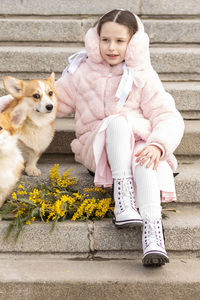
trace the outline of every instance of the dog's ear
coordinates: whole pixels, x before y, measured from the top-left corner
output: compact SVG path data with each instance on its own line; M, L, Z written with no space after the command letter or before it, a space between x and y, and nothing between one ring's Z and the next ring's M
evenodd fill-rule
M24 84L23 80L20 80L16 78L10 76L6 76L2 79L5 88L9 94L11 94L14 98L19 99L23 96L24 90Z
M55 73L53 71L50 76L47 80L51 81L52 84L54 84L55 78Z
M20 103L22 104L17 105L12 111L10 114L11 118L11 123L12 123L14 127L20 127L23 123L25 120L27 116L27 108L25 104L24 103Z

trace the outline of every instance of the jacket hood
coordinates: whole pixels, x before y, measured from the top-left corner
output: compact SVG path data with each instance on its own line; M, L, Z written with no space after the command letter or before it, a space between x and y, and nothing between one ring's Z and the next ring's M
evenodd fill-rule
M126 52L125 59L125 63L127 67L131 67L136 71L141 71L145 69L151 65L150 59L149 44L149 39L148 35L144 31L144 27L139 17L135 15L137 22L138 26L138 30L132 37L128 45ZM100 64L104 62L104 61L100 53L99 44L99 36L97 32L97 27L93 27L88 30L85 37L85 46L89 61L90 59L92 63Z

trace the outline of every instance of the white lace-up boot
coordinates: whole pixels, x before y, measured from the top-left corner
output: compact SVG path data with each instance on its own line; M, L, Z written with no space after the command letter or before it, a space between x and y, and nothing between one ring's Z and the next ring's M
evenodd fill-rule
M142 238L143 250L143 260L142 258L143 265L148 266L159 266L164 265L164 264L169 262L169 259L165 249L164 236L164 231L162 225L162 220L159 218L151 221L147 219L144 219L143 234Z
M118 227L122 227L130 225L142 225L143 223L142 219L140 215L137 210L135 201L134 192L133 179L131 178L123 178L119 179L114 179L114 198L115 202L114 215L113 223Z

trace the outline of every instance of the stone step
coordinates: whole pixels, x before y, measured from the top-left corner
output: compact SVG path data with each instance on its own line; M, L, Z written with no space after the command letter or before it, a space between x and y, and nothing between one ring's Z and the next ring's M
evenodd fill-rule
M182 158L178 157L178 169L175 171L179 173L179 175L175 177L176 191L177 197L177 201L173 206L177 207L185 205L190 205L192 206L200 204L200 158ZM22 176L22 183L28 186L36 187L38 185L46 182L49 176L49 172L54 164L60 164L59 169L61 174L67 170L71 169L71 175L79 179L78 189L80 189L93 185L94 178L89 174L86 168L82 165L74 161L74 157L69 155L47 154L43 154L39 162L39 167L43 174L39 177L29 177L25 175ZM165 206L172 206L172 202L168 204L165 204Z
M17 243L14 243L14 233L6 242L3 239L9 224L6 220L0 222L0 252L24 252L51 253L66 253L70 256L76 256L86 258L89 256L96 257L121 257L126 258L141 255L141 230L137 228L117 230L114 226L111 219L105 219L100 221L89 222L71 221L59 222L56 228L52 234L49 233L51 227L51 223L34 222L25 227ZM169 203L163 205L163 213L168 217L163 220L165 229L167 251L175 256L180 256L191 257L191 254L197 255L200 251L200 176L200 160L190 160L180 161L178 171L180 173L175 179L177 195L177 203ZM39 177L29 177L23 174L21 182L24 186L31 186L35 188L39 184L45 183L49 175L49 171L55 163L60 163L59 170L61 174L65 171L71 169L71 175L80 179L78 186L79 188L88 187L93 184L93 178L83 166L66 157L54 157L45 155L40 161L39 166L43 174Z
M22 253L64 253L75 256L85 258L90 256L94 258L97 257L114 257L118 255L124 258L138 256L141 252L142 248L141 235L141 227L137 227L118 229L112 224L112 220L108 218L97 221L91 221L85 222L68 220L57 223L56 227L51 234L50 231L52 225L49 223L38 222L34 221L30 225L26 225L21 233L17 242L14 241L14 230L11 234L8 240L3 240L9 224L9 221L0 221L0 253L7 253L13 252ZM169 211L164 211L167 218L163 219L165 231L166 250L174 256L180 256L189 257L199 255L200 251L200 213L199 206L179 207L175 212Z
M165 89L170 93L171 93L175 100L177 108L185 119L200 119L200 86L199 82L163 82Z
M156 20L152 19L150 20L146 19L148 20L142 20L144 24L145 30L149 36L150 40L150 43L176 43L174 44L181 43L198 43L200 42L199 31L200 24L200 20L190 19L184 20L186 19L180 19L162 20L164 19L158 20L160 19Z
M87 0L68 0L67 2L63 0L58 0L55 6L54 0L42 0L44 1L36 0L33 3L27 0L21 1L17 0L13 0L11 5L9 0L1 0L0 15L68 15L91 15L89 14L99 15L103 14L108 11L116 8L117 7L121 7L121 0L101 1L92 1L88 2ZM200 4L196 0L192 0L189 2L186 0L174 0L173 3L169 1L163 0L123 0L123 8L129 9L137 14L152 15L199 15L200 11Z
M25 46L14 47L4 46L0 47L0 58L1 62L0 69L0 73L10 73L15 72L19 73L24 72L38 73L45 72L43 73L57 72L61 72L67 64L67 57L83 48L77 47L61 47L55 46L49 47L40 47L38 44L38 47L29 47ZM165 48L153 47L150 49L153 68L159 73L168 74L172 73L179 77L179 73L198 74L199 79L200 67L200 47L166 47Z
M187 0L175 0L173 3L169 1L163 0L154 0L141 0L140 4L141 6L141 14L148 15L195 15L199 15L200 13L200 3L195 0L191 0L189 4Z
M189 121L185 121L185 131L182 142L180 144L175 152L176 155L200 155L200 121L198 120L193 120Z
M192 158L186 159L187 158L181 159L177 156L179 164L177 170L179 174L175 179L176 189L177 199L177 203L183 204L188 203L190 204L195 203L200 203L200 158L194 159L190 159ZM169 206L171 205L169 202Z
M0 14L13 15L73 15L88 15L93 14L97 15L99 14L103 14L107 11L114 9L121 6L121 0L113 0L108 2L106 1L101 2L97 1L77 0L68 0L67 2L64 0L58 0L55 6L55 2L51 0L45 0L41 2L40 0L36 0L34 3L27 0L22 2L18 0L13 0L11 5L8 0L3 0L1 4L0 10ZM129 0L125 0L123 3L124 7L128 8L134 12L139 13L139 8L140 0L133 1Z
M22 18L12 18L0 19L0 25L2 29L0 33L0 39L1 43L10 41L13 42L49 42L83 42L83 29L82 24L83 20L77 20L69 19L71 20L61 18L57 19L47 18L32 18L34 17L27 18Z
M56 300L60 299L81 300L99 300L103 299L107 300L120 299L131 299L140 299L145 300L152 299L156 300L165 299L180 299L184 300L191 299L199 299L200 287L199 273L200 263L199 259L172 259L169 264L161 268L144 268L138 260L98 260L94 261L90 260L70 260L60 255L51 256L31 255L0 255L0 265L1 271L0 278L1 299L18 300L25 299L41 299Z
M0 38L1 44L5 42L57 42L83 42L85 33L93 25L97 19L97 17L92 19L78 19L48 18L18 17L16 18L6 18L0 19ZM145 29L149 36L151 43L176 43L174 44L183 43L200 43L200 37L199 33L200 29L200 19L145 19L143 21Z
M74 119L70 118L65 118L61 119L57 119L56 122L56 133L54 139L51 144L49 148L47 149L47 153L71 153L70 143L74 137ZM200 155L200 121L198 120L185 120L185 132L182 140L180 145L178 147L175 152L175 154L180 155L187 155L185 156L194 155Z
M164 48L166 45L164 44L169 44L173 43L176 44L199 43L200 38L198 32L199 34L200 21L199 17L193 18L189 17L181 18L174 18L168 17L160 19L159 17L149 16L150 17L145 16L141 16L141 19L144 25L145 30L149 36L150 40L150 44L158 44L162 43ZM98 18L91 19L87 19L82 21L82 26L85 34L89 28L92 27L95 22Z

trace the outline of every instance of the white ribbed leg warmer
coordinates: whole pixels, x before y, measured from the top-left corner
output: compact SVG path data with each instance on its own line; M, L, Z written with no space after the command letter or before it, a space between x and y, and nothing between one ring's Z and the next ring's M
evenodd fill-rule
M106 135L106 146L108 159L114 181L114 198L115 202L114 217L114 223L117 227L133 225L142 225L143 223L142 219L137 210L135 202L133 181L132 179L131 160L132 156L131 149L131 135L127 120L121 116L117 117L110 122L107 128Z
M114 119L110 122L106 131L106 146L108 159L112 173L112 177L115 178L119 178L132 177L131 166L131 151L130 140L131 138L130 129L127 122L125 118L121 116L119 116Z
M132 177L131 164L131 153L130 140L131 136L129 127L125 118L120 116L112 120L109 124L106 133L106 143L107 153L108 159L112 173L113 178L125 178ZM157 171L153 170L153 166L146 168L147 161L143 166L137 164L135 168L135 172L134 177L136 183L137 189L137 199L140 212L143 219L156 219L161 217L160 193L160 189L158 183Z
M137 190L137 198L139 209L142 219L145 219L154 220L161 217L160 193L160 189L158 184L157 171L153 170L153 166L149 167L151 168L146 168L147 161L142 167L139 163L135 168L135 179Z
M169 260L167 253L165 249L164 236L162 225L161 214L160 195L160 191L157 172L156 170L153 170L153 166L146 168L148 161L142 166L138 164L135 168L135 178L137 189L137 197L140 214L142 218L144 223L143 228L142 239L143 253L143 257L142 261L144 265L157 266L165 265L164 264L170 261Z

